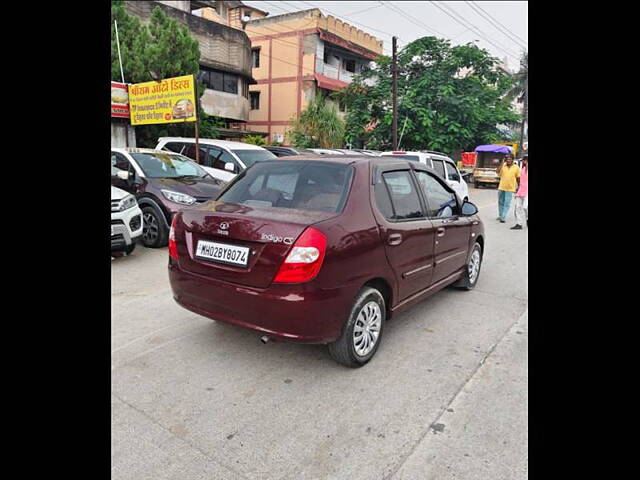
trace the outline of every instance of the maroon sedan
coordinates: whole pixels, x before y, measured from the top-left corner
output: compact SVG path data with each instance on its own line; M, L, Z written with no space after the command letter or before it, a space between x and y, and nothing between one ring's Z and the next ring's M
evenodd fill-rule
M455 193L436 172L416 162L391 158L315 157L298 156L256 164L242 173L220 193L218 199L179 213L174 217L169 240L169 273L174 299L185 308L210 318L261 332L263 341L269 339L328 344L331 355L338 362L351 367L358 367L368 362L378 349L386 322L391 316L451 284L471 290L478 279L485 241L483 226L472 203L461 203Z

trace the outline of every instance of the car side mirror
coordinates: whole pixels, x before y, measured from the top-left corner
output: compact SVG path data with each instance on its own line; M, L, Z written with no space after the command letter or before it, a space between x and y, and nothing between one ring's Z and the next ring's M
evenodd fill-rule
M224 168L225 170L234 173L236 172L236 169L234 164L230 162L226 162Z
M476 205L468 201L465 201L462 206L461 213L462 216L470 216L474 215L478 213L478 209Z
M129 180L130 174L128 171L121 170L116 173L116 176L121 179L127 181L125 180Z

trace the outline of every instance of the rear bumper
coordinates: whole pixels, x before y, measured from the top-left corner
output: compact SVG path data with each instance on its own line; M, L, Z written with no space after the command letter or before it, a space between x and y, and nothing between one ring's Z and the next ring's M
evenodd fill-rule
M322 289L314 286L314 282L296 285L276 284L264 289L245 287L213 279L181 270L177 264L170 262L168 270L174 300L184 308L214 320L232 324L270 336L277 340L322 344L331 343L341 335L342 327L348 316L358 288L343 287L332 289Z
M499 178L490 177L474 176L473 179L475 183L486 183L499 184L500 180Z

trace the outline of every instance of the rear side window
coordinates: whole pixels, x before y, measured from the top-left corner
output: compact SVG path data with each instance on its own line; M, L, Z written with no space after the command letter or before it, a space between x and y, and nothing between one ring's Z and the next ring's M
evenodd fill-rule
M438 160L434 159L432 160L434 168L443 178L446 178L444 165L442 160Z
M336 212L341 211L346 202L353 173L353 166L309 161L277 161L257 162L250 168L244 171L218 199L224 202L255 206Z
M393 172L383 172L382 177L385 184L392 203L393 215L390 219L397 220L403 220L415 218L423 218L423 213L418 194L416 190L409 171L395 171Z
M176 153L181 153L182 150L184 146L184 144L175 142L169 142L162 147L162 149L172 151Z

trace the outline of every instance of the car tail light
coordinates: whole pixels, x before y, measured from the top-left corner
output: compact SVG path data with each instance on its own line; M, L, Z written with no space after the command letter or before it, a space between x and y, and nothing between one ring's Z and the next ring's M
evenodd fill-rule
M177 216L178 215L174 215L171 225L169 233L168 248L170 257L175 259L179 258L177 250L177 247L175 239L175 224Z
M281 266L274 279L274 283L299 283L311 281L316 277L322 265L325 254L327 241L325 235L318 230L312 227L308 227L297 240L294 244L289 254Z

